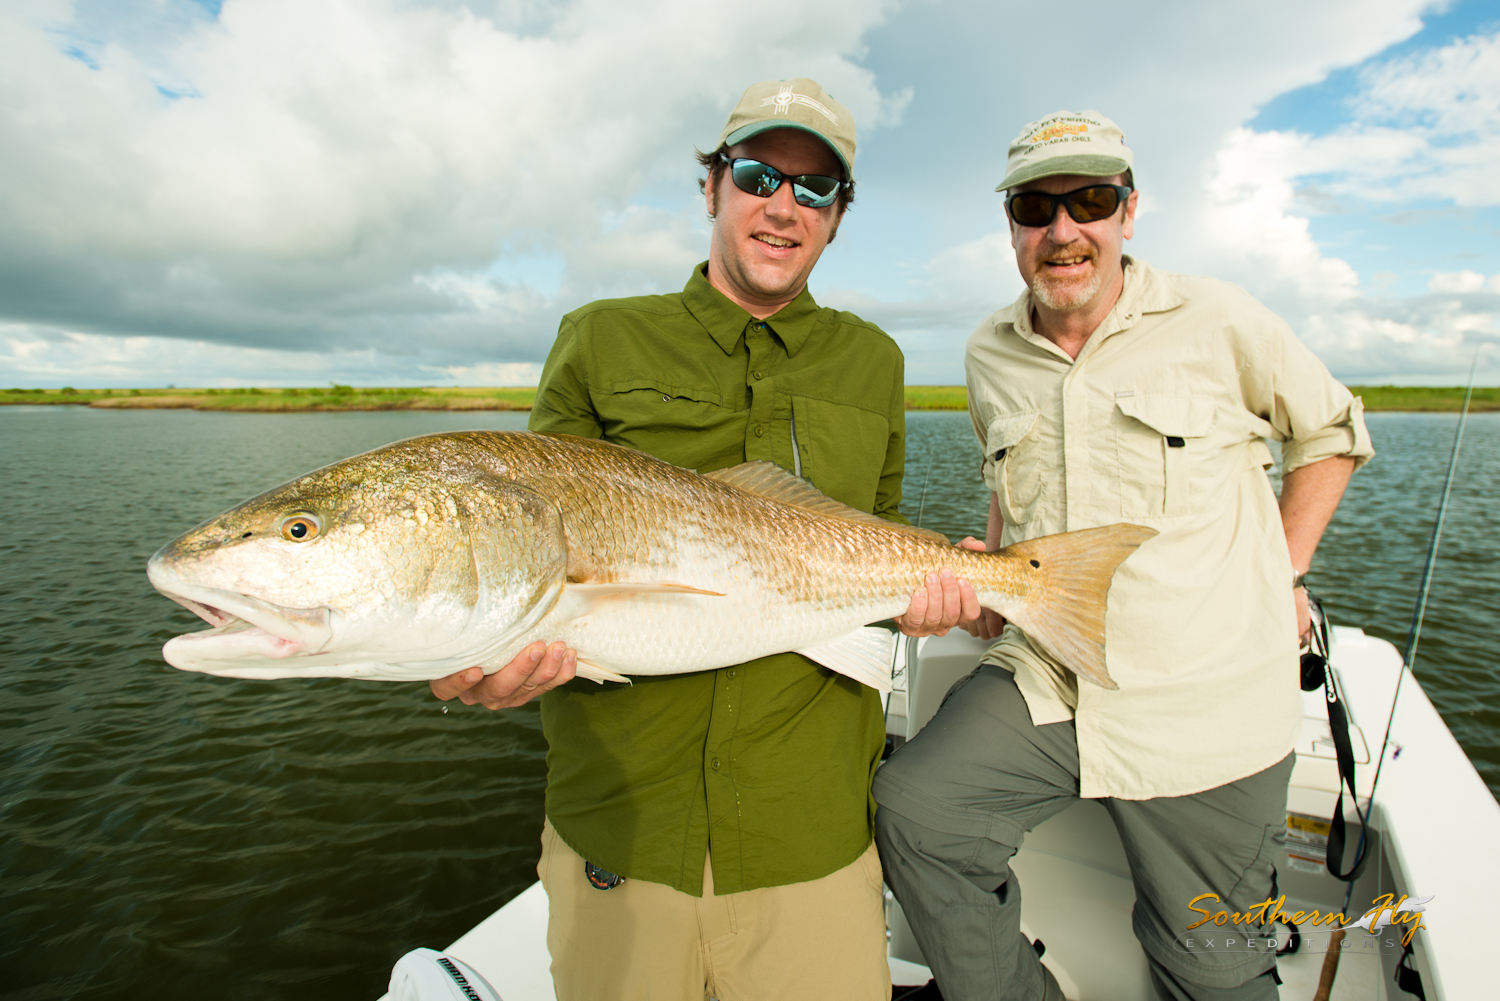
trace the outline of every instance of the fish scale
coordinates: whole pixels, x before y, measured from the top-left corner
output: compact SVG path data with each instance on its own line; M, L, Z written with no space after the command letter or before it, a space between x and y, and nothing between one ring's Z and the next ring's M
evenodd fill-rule
M163 656L178 668L236 677L354 677L411 681L441 677L476 664L497 670L534 640L563 641L578 651L580 675L598 681L712 669L792 650L877 688L888 688L892 635L867 625L902 613L928 573L943 566L970 580L984 603L1023 629L1035 645L1088 680L1112 688L1104 657L1104 609L1115 568L1156 531L1124 523L1028 541L991 554L955 548L936 533L883 520L828 499L807 482L763 461L700 475L636 451L592 439L524 432L461 432L408 439L322 468L251 499L163 547L147 567L153 584L215 627L169 641ZM296 538L284 530L293 518L317 530Z

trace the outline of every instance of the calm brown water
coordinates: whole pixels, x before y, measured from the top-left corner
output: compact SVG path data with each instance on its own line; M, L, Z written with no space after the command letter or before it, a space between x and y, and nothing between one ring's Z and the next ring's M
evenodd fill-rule
M459 706L445 714L424 686L323 680L258 683L182 673L160 662L160 644L199 621L153 592L143 572L153 550L199 521L292 475L400 437L459 428L517 428L525 414L422 414L242 415L168 411L104 412L73 408L0 408L0 816L0 998L375 998L397 956L418 945L441 947L534 880L545 751L534 709L495 714ZM1419 678L1493 789L1500 789L1500 682L1489 631L1500 605L1500 525L1488 499L1500 492L1500 414L1471 417L1418 668ZM1335 619L1400 642L1404 637L1456 418L1437 415L1373 415L1369 421L1381 456L1357 477L1321 552L1315 580ZM965 414L912 414L905 512L956 538L983 529L984 495Z

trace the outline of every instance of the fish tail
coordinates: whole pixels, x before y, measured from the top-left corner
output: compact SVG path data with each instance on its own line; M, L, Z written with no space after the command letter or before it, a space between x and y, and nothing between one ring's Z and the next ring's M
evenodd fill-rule
M1119 688L1107 672L1105 656L1105 617L1108 589L1117 567L1147 540L1158 534L1154 529L1128 524L1117 524L1028 540L1011 545L997 554L1017 560L1025 588L1019 604L1012 600L1009 618L1026 633L1028 639L1082 678L1110 691Z

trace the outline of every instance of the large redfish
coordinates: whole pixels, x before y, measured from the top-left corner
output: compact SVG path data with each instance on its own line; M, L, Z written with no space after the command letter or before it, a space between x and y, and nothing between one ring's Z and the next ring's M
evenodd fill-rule
M162 548L148 564L153 585L215 627L168 641L164 659L182 669L243 678L344 677L392 680L434 679L477 664L496 670L534 640L564 641L579 652L578 675L599 681L712 669L792 650L873 687L889 689L893 636L868 624L902 613L927 572L945 566L971 581L982 602L1022 628L1033 643L1087 680L1114 689L1103 656L1105 595L1116 567L1156 531L1123 524L1031 540L991 554L956 549L935 532L890 523L833 501L779 467L758 461L702 476L629 449L590 439L519 432L465 432L414 437L332 464L247 501Z

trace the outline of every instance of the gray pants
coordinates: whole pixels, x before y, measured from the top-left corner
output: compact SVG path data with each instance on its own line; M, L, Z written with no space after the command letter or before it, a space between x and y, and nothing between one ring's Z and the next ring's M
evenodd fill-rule
M932 721L878 770L875 780L877 842L888 884L903 908L946 1001L1039 1000L1047 997L1049 976L1020 930L1021 893L1008 864L1026 832L1078 801L1079 759L1073 721L1036 727L1010 672L987 664L956 684ZM1102 800L1119 832L1137 891L1132 927L1145 952L1158 997L1176 1001L1275 1001L1274 956L1239 953L1186 953L1172 943L1198 915L1188 910L1187 901L1207 891L1218 893L1226 910L1241 912L1271 896L1285 837L1285 806L1293 755L1273 766L1240 780L1195 795L1139 801Z

